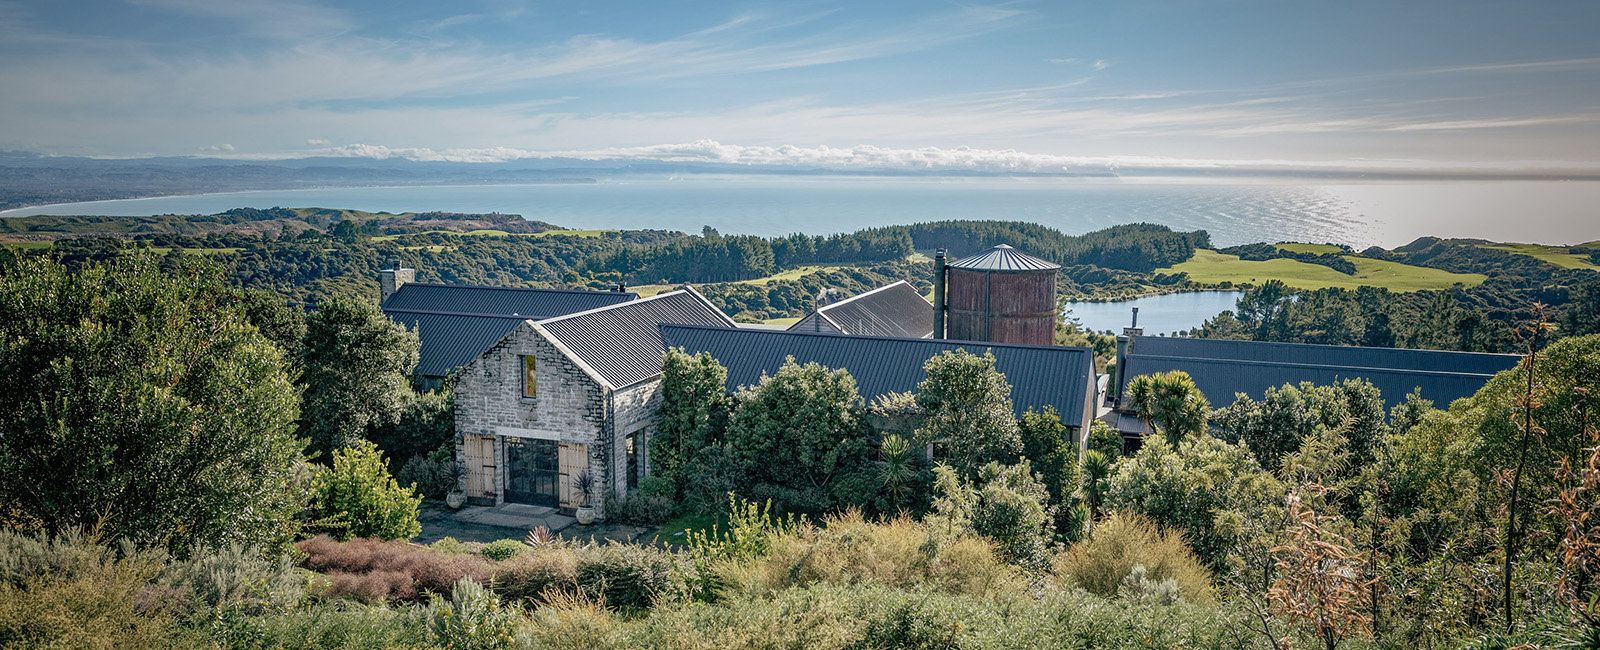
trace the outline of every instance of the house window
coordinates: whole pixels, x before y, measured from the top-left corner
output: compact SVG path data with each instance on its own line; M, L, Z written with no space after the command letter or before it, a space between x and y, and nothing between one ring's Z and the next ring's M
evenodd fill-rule
M639 431L627 435L625 439L626 461L626 475L629 489L636 489L640 481L639 472Z
M532 398L536 396L536 358L528 354L520 357L522 369L522 396L525 398Z

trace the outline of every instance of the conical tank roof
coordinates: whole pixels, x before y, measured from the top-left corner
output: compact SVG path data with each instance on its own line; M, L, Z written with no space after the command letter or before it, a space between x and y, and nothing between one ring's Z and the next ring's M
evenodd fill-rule
M1008 245L1001 244L982 252L949 263L947 267L967 270L1013 272L1051 270L1060 269L1059 265L1020 252Z

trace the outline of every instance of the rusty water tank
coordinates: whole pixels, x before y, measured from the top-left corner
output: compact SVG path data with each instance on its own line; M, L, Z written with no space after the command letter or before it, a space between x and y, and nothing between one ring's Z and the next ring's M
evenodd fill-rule
M1001 244L983 252L946 264L946 287L947 339L1023 344L1054 345L1057 312L1056 293L1059 265L1022 253L1007 245Z

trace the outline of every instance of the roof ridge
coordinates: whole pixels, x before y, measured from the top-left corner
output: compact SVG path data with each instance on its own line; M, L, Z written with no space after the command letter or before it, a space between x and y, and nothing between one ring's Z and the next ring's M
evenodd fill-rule
M539 323L546 324L553 323L599 312L631 306L641 305L667 297L687 293L685 290L679 289L629 301L621 302L545 319L534 319Z
M491 318L498 318L514 320L522 320L534 318L529 315L494 313L480 313L410 309L382 309L384 314L412 314Z
M421 287L455 289L495 290L525 292L565 293L605 295L603 294L632 295L638 297L638 293L630 292L619 292L607 290L567 289L481 285L434 283L408 282L403 284L397 289L396 293L413 286Z
M1186 336L1158 336L1140 334L1137 338L1151 339L1193 341L1203 342L1209 344L1227 344L1332 349L1390 351L1400 353L1440 353L1454 355L1474 355L1492 357L1520 357L1521 355L1502 353L1389 347L1322 344L1278 341L1265 341L1226 339L1216 339Z
M906 280L902 279L889 284L864 292L855 295L836 302L830 303L818 308L814 311L819 312L852 302L856 300L894 287L903 283L910 288L910 284ZM911 290L915 291L914 286Z
M804 336L821 336L855 340L881 340L907 342L918 342L928 344L957 345L963 347L983 346L1010 349L1032 349L1050 351L1073 351L1094 353L1091 347L1021 344L950 339L941 339L885 336L877 335L855 335L836 332L816 332L800 330L776 330L741 328L725 328L701 325L670 323L660 323L657 327L675 327L714 330L731 330L745 333Z

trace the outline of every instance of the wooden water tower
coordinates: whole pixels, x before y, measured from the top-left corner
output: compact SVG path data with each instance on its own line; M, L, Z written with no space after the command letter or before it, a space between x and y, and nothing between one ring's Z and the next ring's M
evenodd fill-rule
M1056 290L1059 265L1020 252L1007 245L1002 244L982 252L944 265L942 252L935 262L935 338L1021 344L1054 345L1057 311Z

